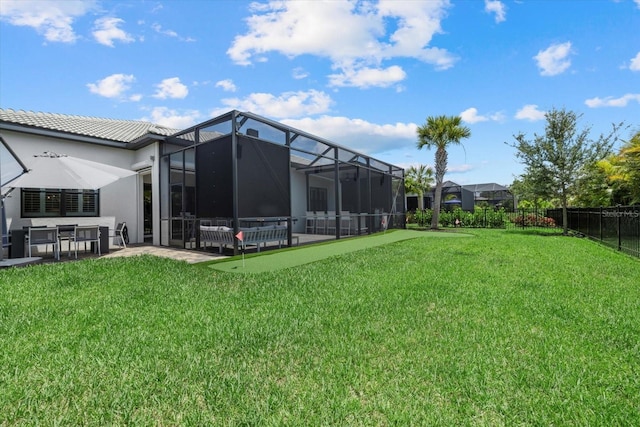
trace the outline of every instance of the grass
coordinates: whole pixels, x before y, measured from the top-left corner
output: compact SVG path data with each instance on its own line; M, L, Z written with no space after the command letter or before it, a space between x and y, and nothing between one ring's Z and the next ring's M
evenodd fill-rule
M413 239L332 257L322 261L273 272L239 275L152 257L91 260L0 271L0 424L178 425L640 425L640 262L584 239L480 229L469 239Z

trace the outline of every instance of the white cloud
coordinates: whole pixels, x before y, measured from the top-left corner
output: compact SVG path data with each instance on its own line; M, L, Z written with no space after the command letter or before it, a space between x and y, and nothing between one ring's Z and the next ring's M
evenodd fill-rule
M75 42L77 38L72 25L75 19L84 15L96 7L96 2L92 0L41 1L31 0L1 0L0 5L0 19L8 22L13 25L31 27L44 36L47 41L70 43Z
M447 173L462 173L470 171L474 169L474 166L470 164L461 164L459 165L448 166L447 169Z
M329 140L356 151L371 155L387 151L408 148L415 150L417 125L412 123L378 124L359 119L326 115L318 118L307 118L282 120L283 123Z
M571 62L568 57L572 52L571 48L572 46L571 41L559 44L553 44L546 49L538 52L538 54L533 58L537 61L537 65L541 70L541 75L546 76L552 76L557 75L567 70L571 66Z
M363 88L372 87L387 87L406 79L406 74L401 67L395 65L385 69L375 68L346 69L340 74L333 74L329 75L329 86L343 87L348 86Z
M640 9L640 0L635 0L636 3L639 9Z
M333 101L330 96L323 92L314 90L305 92L301 91L295 92L287 92L277 96L267 93L254 93L243 99L237 98L230 98L221 100L225 107L212 113L213 116L226 112L230 109L235 109L252 112L256 114L267 116L274 118L287 118L326 113Z
M488 121L489 120L486 116L478 115L478 111L477 109L472 107L473 108L469 108L461 113L460 114L461 119L466 122L472 124L480 122Z
M178 35L175 31L171 30L163 30L161 25L157 23L151 24L151 28L156 32L160 34L166 35L170 37L178 37Z
M389 72L379 72L384 69L395 71L394 79L398 77L397 68L380 66L382 62L398 57L412 58L434 65L438 70L452 67L456 58L446 50L429 46L434 35L442 32L440 24L449 6L449 0L411 1L396 1L382 0L377 3L344 1L319 2L288 2L274 1L264 4L251 3L253 15L246 19L248 30L244 35L237 35L227 53L236 64L247 65L254 61L266 60L265 55L270 52L277 52L289 57L294 57L307 54L327 58L332 62L332 67L338 71L332 78L350 84L362 83L366 86L389 86ZM350 79L351 74L359 75L361 69L379 70L366 78ZM376 83L375 76L383 80Z
M495 22L498 23L502 22L506 20L506 7L502 1L496 0L485 0L485 11L489 13L495 13Z
M90 92L107 98L119 98L123 97L125 92L130 89L130 84L134 82L136 78L132 75L118 74L114 74L97 81L94 83L86 84L90 91ZM135 95L132 100L136 100Z
M460 116L464 122L472 124L480 122L491 121L500 121L504 120L504 114L499 112L488 115L479 115L478 110L474 107L472 107L460 113Z
M104 17L96 20L94 24L94 28L93 35L97 42L110 47L114 47L114 41L119 41L124 43L128 43L134 41L133 37L117 26L125 22L122 19L114 17Z
M300 80L305 78L309 76L309 73L301 67L297 67L292 70L292 77L297 80Z
M155 23L151 25L151 27L155 32L171 37L176 38L182 41L190 42L194 42L195 40L194 38L188 37L183 37L179 35L176 31L163 29L161 25L157 23Z
M217 82L216 81L215 87L219 87L228 92L235 92L237 88L236 87L236 86L231 79L224 79L226 80L221 80Z
M638 54L633 58L632 59L629 68L633 71L640 71L640 52L638 52ZM637 1L640 2L640 0Z
M619 98L608 97L604 98L594 97L596 98L587 99L585 102L586 105L591 108L608 107L626 107L630 102L635 101L640 103L640 93L635 94L626 94Z
M188 128L197 124L201 117L201 114L195 110L188 110L182 113L180 113L175 110L170 109L166 107L156 107L151 112L151 116L142 118L141 120L148 121L156 124L175 129L183 129Z
M172 78L168 78L163 80L160 84L156 85L157 90L153 97L160 99L174 98L178 98L180 99L185 98L188 94L188 87L181 83L179 77L174 77Z
M515 118L520 120L537 121L545 119L545 112L538 109L538 105L533 104L529 104L524 106L516 112Z

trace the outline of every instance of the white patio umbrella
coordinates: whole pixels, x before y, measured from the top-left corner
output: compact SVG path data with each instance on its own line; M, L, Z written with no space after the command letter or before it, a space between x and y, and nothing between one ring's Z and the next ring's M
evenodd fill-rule
M36 155L37 159L30 166L29 172L11 182L7 185L14 188L37 188L60 189L98 189L128 176L136 175L136 172L125 169L83 159L49 152L45 152L41 155Z
M30 188L63 189L95 190L126 177L136 175L136 172L121 168L52 152L44 152L43 154L34 156L36 160L31 164L28 172L14 179L5 181L5 166L3 162L2 179L2 185L7 188ZM1 211L4 217L4 205ZM0 260L2 260L2 253L0 253ZM15 164L11 169L16 169Z

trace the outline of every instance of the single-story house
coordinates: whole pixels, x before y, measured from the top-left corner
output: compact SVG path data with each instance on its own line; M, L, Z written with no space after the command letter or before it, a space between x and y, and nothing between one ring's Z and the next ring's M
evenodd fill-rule
M200 249L198 228L203 224L215 226L224 225L236 232L242 228L280 224L287 225L289 245L293 234L318 233L335 238L379 231L382 227L404 227L404 170L321 138L253 114L234 110L185 130L172 129L147 122L0 109L0 135L16 156L29 168L35 156L44 152L54 152L136 171L135 175L121 179L98 190L26 188L12 189L10 183L1 189L10 230L41 224L79 223L106 226L112 231L117 223L126 222L131 243L147 242L157 245Z

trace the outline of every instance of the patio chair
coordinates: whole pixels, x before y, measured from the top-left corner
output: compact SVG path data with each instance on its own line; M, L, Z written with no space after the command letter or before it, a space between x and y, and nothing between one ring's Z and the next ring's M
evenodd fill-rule
M329 211L327 212L326 233L330 235L334 235L336 231L336 212L334 211Z
M75 227L79 224L66 224L64 225L57 225L58 231L58 237L60 244L60 251L62 248L62 242L67 240L68 246L68 256L70 256L71 244L71 238L73 234Z
M316 217L317 219L315 212L311 211L307 211L305 216L306 226L305 230L306 234L315 234L316 230Z
M125 221L117 224L116 228L114 230L114 235L109 237L114 237L114 243L118 245L118 247L124 247L126 250L126 245L129 241L128 234L128 230Z
M49 244L52 245L55 259L60 260L60 244L57 227L29 227L27 236L28 240L28 256L32 258L32 247L36 246L45 245L45 253Z
M101 256L100 247L100 230L99 226L95 225L96 226L75 226L74 229L73 235L70 236L70 244L74 242L75 257L77 260L78 244L80 243L84 243L85 249L86 252L86 246L87 242L95 244L96 252Z
M341 211L340 214L340 234L343 235L350 235L351 233L351 216L349 211Z
M328 220L326 212L318 212L317 214L316 212L315 225L315 233L318 234L326 234L327 228L326 230Z

